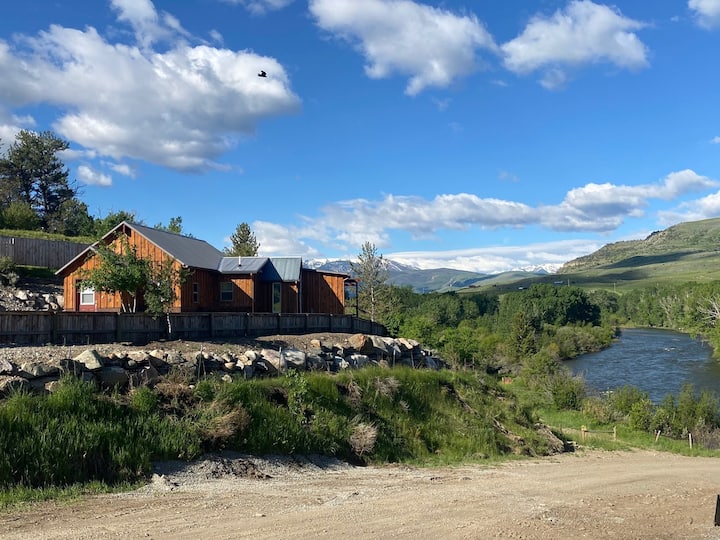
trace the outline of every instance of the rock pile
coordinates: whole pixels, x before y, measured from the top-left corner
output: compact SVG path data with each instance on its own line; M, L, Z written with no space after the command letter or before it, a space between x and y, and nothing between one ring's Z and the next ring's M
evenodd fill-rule
M7 311L51 311L56 312L62 310L64 300L62 295L46 292L35 292L27 289L4 286L0 288L0 312Z
M351 335L343 344L327 344L318 339L312 339L308 352L294 348L274 349L266 348L246 350L240 353L226 351L221 353L202 350L189 353L172 349L130 350L118 349L109 353L100 353L97 349L89 348L71 358L59 356L52 358L0 359L0 397L14 390L32 390L42 392L52 392L63 374L70 373L104 389L146 386L153 386L175 368L199 377L214 373L221 373L224 379L264 377L280 374L290 369L335 372L346 369L360 368L371 364L383 366L405 365L415 368L441 369L447 367L445 362L422 348L417 341L401 338L396 339L362 334Z

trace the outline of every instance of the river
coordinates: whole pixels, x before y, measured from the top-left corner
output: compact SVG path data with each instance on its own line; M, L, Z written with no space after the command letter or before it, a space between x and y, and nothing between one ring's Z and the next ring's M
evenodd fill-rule
M685 383L691 383L696 391L708 390L720 395L720 360L712 359L712 349L706 344L685 334L667 330L649 329L624 329L619 340L610 347L600 352L587 354L565 362L574 374L583 376L589 389L603 391L610 390L627 385L637 387L648 393L651 400L657 403L670 393L677 396Z

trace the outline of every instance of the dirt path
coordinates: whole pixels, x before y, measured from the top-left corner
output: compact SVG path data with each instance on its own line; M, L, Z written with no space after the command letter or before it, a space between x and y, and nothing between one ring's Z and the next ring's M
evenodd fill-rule
M720 527L714 527L716 501L720 488L720 460L709 458L692 458L652 452L608 452L594 451L498 465L429 469L403 467L357 468L336 462L230 459L207 461L182 470L169 463L149 486L132 493L96 497L67 504L42 504L18 512L0 513L0 537L4 539L91 539L102 538L257 539L373 539L377 538L442 539L510 538L519 539L603 538L626 539L720 539Z

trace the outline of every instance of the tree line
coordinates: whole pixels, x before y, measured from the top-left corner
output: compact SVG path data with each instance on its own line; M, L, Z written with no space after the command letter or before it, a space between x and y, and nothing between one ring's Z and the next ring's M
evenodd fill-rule
M81 191L76 182L70 178L69 170L62 160L62 154L69 149L69 142L50 131L39 132L20 130L14 140L0 156L0 229L39 231L71 237L100 238L124 221L145 224L135 213L123 210L113 211L102 217L90 215L87 204L80 199ZM224 249L227 254L233 256L256 256L260 245L248 224L243 222L237 226L231 237L231 246ZM170 219L168 224L156 223L155 228L179 234L191 235L183 230L182 217L178 216Z

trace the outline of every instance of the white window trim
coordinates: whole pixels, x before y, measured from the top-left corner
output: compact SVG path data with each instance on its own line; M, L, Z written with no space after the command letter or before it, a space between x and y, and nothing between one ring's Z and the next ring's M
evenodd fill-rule
M91 287L87 287L80 290L79 294L80 300L80 305L86 306L87 305L95 305L95 290ZM84 297L91 295L92 299L90 302L86 301Z

